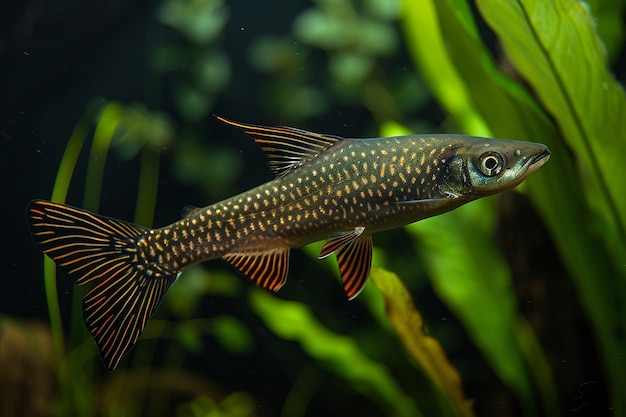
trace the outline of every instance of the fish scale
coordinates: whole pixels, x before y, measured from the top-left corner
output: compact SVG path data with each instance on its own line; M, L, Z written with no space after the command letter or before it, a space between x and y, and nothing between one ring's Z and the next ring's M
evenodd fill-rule
M267 240L278 239L285 241L290 247L297 247L326 237L328 233L349 230L359 225L369 228L384 227L390 215L412 220L416 212L424 211L422 207L416 207L412 210L389 204L399 201L420 199L425 196L429 199L436 191L436 175L440 171L438 159L427 161L416 152L408 153L412 146L421 151L426 145L416 138L399 150L391 145L398 145L397 140L369 139L357 139L340 142L347 145L334 150L330 155L317 159L298 171L219 203L197 211L189 217L162 229L155 230L152 237L156 241L166 239L166 233L172 232L181 246L179 253L183 255L174 270L207 256L220 257L231 251L266 244ZM190 258L186 242L191 242L198 253ZM206 233L193 233L204 223ZM438 154L445 153L447 147L435 149Z
M349 299L356 297L367 281L371 265L373 233L394 228L449 211L465 203L515 187L548 160L550 153L544 145L527 142L480 138L462 135L412 135L386 138L348 139L285 127L268 127L238 123L217 117L251 135L264 151L275 179L243 193L203 208L194 209L184 218L163 228L151 229L52 202L37 200L30 203L27 212L34 242L79 285L95 282L94 287L83 297L83 310L86 326L94 338L107 370L115 369L126 352L136 344L146 324L170 286L184 269L193 264L216 258L223 258L260 286L276 292L287 280L290 249L325 239L319 259L335 253L343 287Z

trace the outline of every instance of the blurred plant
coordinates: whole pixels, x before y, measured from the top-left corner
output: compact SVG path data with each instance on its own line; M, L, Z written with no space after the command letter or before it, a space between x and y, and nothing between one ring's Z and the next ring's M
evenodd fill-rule
M149 111L142 105L137 104L125 105L109 102L109 106L116 106L115 113L110 122L111 124L108 128L114 130L112 145L123 159L128 160L134 157L143 149L147 149L158 154L167 150L173 144L175 135L173 126L168 116L161 112ZM101 116L102 123L104 121Z
M255 41L250 54L250 59L253 66L271 77L262 85L260 95L266 109L267 116L275 112L279 114L281 119L286 119L280 123L295 123L321 114L328 110L331 98L324 89L317 88L312 79L316 69L316 62L310 56L309 48L303 47L290 37L279 37L267 35Z
M236 186L236 182L244 167L241 155L231 147L213 144L204 144L192 138L188 138L178 143L176 151L173 155L174 171L177 179L181 184L197 186L204 195L223 197L229 196Z
M180 344L191 352L197 354L201 353L205 347L202 343L202 337L208 335L214 336L216 341L227 351L239 355L248 354L254 348L255 342L250 330L239 318L229 314L220 314L210 319L194 318L198 311L201 303L207 296L216 296L230 298L242 297L244 293L244 282L235 273L217 270L208 271L204 268L198 266L185 271L185 278L172 287L165 301L168 312L178 317L179 323L176 327L176 338Z
M326 1L315 1L317 6L303 11L294 19L292 35L284 37L263 37L252 47L251 62L258 69L271 75L264 99L276 100L270 110L277 110L282 122L297 123L325 112L332 103L356 107L365 105L376 120L403 119L425 106L428 95L417 73L392 65L399 44L396 24L399 10L397 1L381 0L372 0L361 2L350 0Z
M180 115L189 122L203 120L209 115L218 93L227 87L230 77L230 62L228 56L217 48L217 41L228 20L229 12L223 0L166 0L160 8L159 17L160 21L178 31L182 36L176 41L159 45L154 57L154 66L160 77L170 74L176 74L172 90Z
M260 37L251 50L250 60L268 79L255 90L265 105L259 107L281 123L299 123L340 106L366 107L375 118L383 136L433 130L415 116L428 100L422 76L445 111L464 133L534 140L548 144L554 154L549 164L523 186L547 225L591 326L615 415L626 415L626 404L621 392L626 383L623 310L626 272L624 268L626 198L623 193L626 167L619 159L626 149L624 93L611 76L588 9L575 0L518 1L479 0L475 11L463 0L396 1L376 0L318 0L294 19L291 37ZM259 330L292 342L285 352L300 351L322 367L294 381L281 415L303 415L324 374L334 376L379 408L376 415L472 416L455 369L431 335L439 330L434 322L426 332L414 303L394 273L374 268L370 285L355 304L340 311L328 300L305 303L284 300L250 286L232 272L209 272L200 267L188 270L167 296L161 314L175 314L179 321L152 320L143 339L172 339L193 356L206 351L202 336L213 336L229 354L244 356L268 340L258 337ZM237 153L224 147L202 145L194 122L206 119L218 94L229 84L230 60L216 45L229 17L229 8L221 0L165 0L158 17L180 37L157 46L154 62L158 78L170 80L178 113L189 125L176 134L168 116L142 107L100 102L87 111L68 142L51 198L64 202L79 154L93 130L83 207L97 211L108 150L114 145L123 159L139 154L141 165L135 221L150 226L154 212L161 150L171 149L178 180L218 195L231 194L242 163ZM521 312L512 287L514 277L495 241L496 199L486 199L406 228L408 237L415 245L416 259L402 259L392 250L377 250L376 265L406 263L411 271L421 261L438 295L455 314L493 372L508 386L525 415L561 415L563 396L542 344ZM46 258L45 279L60 387L58 414L93 415L95 388L92 344L83 341L78 290L74 302L74 328L67 356L56 293L55 266ZM201 394L178 409L181 416L250 416L254 411L248 394L236 393L219 400ZM612 58L623 44L623 29L615 25L616 11L623 10L624 2L590 2ZM231 311L195 320L204 297L216 295L230 302L243 298L262 323ZM507 77L481 37L477 22L482 16L496 34L506 54L498 62L512 63L514 78ZM371 314L360 328L355 324L344 334L336 329L343 313L350 316L364 304ZM421 74L396 64L400 46L406 44ZM151 364L154 344L133 356L132 370ZM183 353L166 356L166 364L181 364ZM281 352L273 364L280 365L290 354ZM141 407L125 409L126 415L140 415ZM320 250L312 245L304 250L315 258ZM121 414L121 399L108 412ZM402 28L402 42L396 26L398 18ZM397 355L401 343L408 355Z
M389 1L371 1L363 3L359 11L355 2L348 0L338 1L317 1L318 7L303 11L294 22L294 33L297 39L307 45L327 51L329 72L335 82L349 87L348 91L355 93L370 76L376 64L376 59L381 56L389 56L396 51L398 41L395 27L391 24L397 17L397 3Z
M390 415L397 416L417 417L422 414L418 411L417 405L400 387L384 365L375 362L362 352L355 340L347 336L334 333L316 320L309 308L304 304L292 301L284 301L262 290L250 291L249 299L252 309L263 319L270 330L283 339L298 341L304 351L330 371L345 379L366 396L373 396L383 410Z
M171 96L176 106L177 114L186 122L179 132L179 139L174 156L174 171L180 183L202 187L206 195L222 197L229 194L241 170L241 157L234 150L215 144L206 144L205 129L195 127L196 122L202 125L206 124L219 93L229 86L231 74L230 58L218 45L230 15L229 8L223 0L165 0L159 10L158 17L161 23L174 29L177 35L157 43L153 55L153 65L154 75L168 88L164 98Z
M54 351L49 326L43 323L38 323L26 320L17 320L0 314L0 373L0 415L7 417L32 416L42 416L51 415L57 389L57 381L52 364Z
M199 396L189 403L182 405L177 414L180 417L250 417L255 415L256 407L256 401L250 395L240 392L236 392L228 396L219 402L212 398L205 396Z

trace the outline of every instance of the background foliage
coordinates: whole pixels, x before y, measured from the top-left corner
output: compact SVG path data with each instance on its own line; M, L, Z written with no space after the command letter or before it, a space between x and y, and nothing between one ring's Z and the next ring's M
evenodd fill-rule
M620 161L626 150L626 99L617 79L624 80L624 1L524 0L326 0L290 2L261 2L164 0L153 5L147 2L48 5L34 2L7 10L0 52L3 95L1 128L6 179L2 201L9 218L22 219L27 200L48 197L146 225L163 225L177 219L184 204L205 205L271 179L262 154L243 134L218 124L211 113L258 124L284 124L351 137L434 132L454 132L543 142L553 151L552 160L517 191L472 203L448 214L377 236L372 281L355 302L345 301L333 259L317 262L318 243L293 254L289 283L276 296L255 288L218 260L189 269L173 287L136 349L114 374L104 374L80 317L80 290L72 288L47 260L42 265L21 221L9 226L5 237L16 244L3 254L7 286L0 299L0 415L301 416L365 415L372 416L626 415L625 300L626 294L626 166Z

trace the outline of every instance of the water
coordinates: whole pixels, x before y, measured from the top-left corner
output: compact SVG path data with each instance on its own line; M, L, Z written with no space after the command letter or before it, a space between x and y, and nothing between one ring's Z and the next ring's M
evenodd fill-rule
M257 288L221 260L212 261L185 272L166 297L137 346L114 373L106 374L80 316L80 290L61 274L45 288L42 255L32 243L26 226L25 208L30 199L50 198L70 137L77 141L75 170L58 178L69 185L66 202L117 218L160 227L177 219L185 205L204 206L272 179L262 152L242 133L219 123L211 114L257 124L286 125L349 137L379 136L392 120L417 133L464 130L442 110L412 61L393 1L337 2L187 2L173 0L157 3L23 3L9 9L0 48L1 117L0 130L4 225L2 259L4 289L0 292L0 416L92 415L157 416L389 416L610 415L612 384L599 369L605 363L571 273L533 199L511 192L447 215L422 227L450 244L439 246L425 241L419 225L374 236L374 264L398 275L417 310L392 297L392 305L406 307L411 320L422 317L429 335L439 342L446 357L427 361L459 373L461 390L453 383L439 393L437 379L416 364L426 348L410 345L422 336L420 326L405 319L409 339L393 328L382 291L371 281L356 301L347 301L339 284L334 259L318 262L319 244L292 252L288 282L275 296ZM464 397L473 407L461 408Z

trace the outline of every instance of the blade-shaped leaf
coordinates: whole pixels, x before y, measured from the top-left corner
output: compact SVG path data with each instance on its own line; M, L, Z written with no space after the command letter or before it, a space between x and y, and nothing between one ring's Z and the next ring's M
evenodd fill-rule
M625 38L626 30L623 23L624 15L626 11L626 0L614 0L610 1L602 0L587 0L586 2L589 6L593 14L597 29L605 47L610 61L617 59L623 48L623 42Z
M394 273L376 267L372 269L370 278L374 284L383 294L385 301L385 310L388 318L407 350L433 382L446 396L456 411L458 416L464 416L468 417L474 415L470 405L463 393L460 374L449 361L440 343L434 338L425 333L423 320L416 308L410 295L400 280Z
M525 405L534 404L530 382L523 356L514 334L517 318L515 297L511 288L509 271L491 238L489 220L496 211L492 201L481 200L457 210L453 215L437 216L412 225L406 229L416 238L416 244L430 274L433 286L464 324L475 343L494 366L494 371L514 390Z
M583 164L590 180L585 188L590 202L594 204L604 217L603 231L622 243L626 238L626 187L626 165L622 160L626 150L624 135L626 131L626 97L623 89L612 76L607 66L605 52L596 32L588 7L582 2L574 0L520 0L516 1L480 0L476 2L486 20L498 35L511 59L523 76L528 81L543 104L555 119L569 146L573 148Z
M424 260L435 290L464 325L474 342L492 365L495 373L513 390L530 414L535 402L531 386L531 379L526 367L524 356L515 331L518 319L515 298L511 288L509 271L494 243L490 232L494 225L495 205L493 200L479 200L443 216L433 217L408 226L407 230L415 239L417 249ZM382 131L384 136L406 134L400 126L388 124Z
M468 87L455 67L442 35L443 29L437 16L436 3L432 1L423 1L403 0L402 5L402 26L411 56L420 72L440 101L444 103L444 107L456 118L458 122L476 135L489 136L489 129L482 117L475 109L472 98L468 91Z
M462 0L444 0L434 2L440 24L447 29L440 34L445 40L447 57L464 87L461 91L471 96L464 101L473 101L495 136L544 142L554 152L550 162L540 173L528 179L524 185L551 232L559 251L578 290L578 294L589 317L602 353L601 358L613 389L614 403L620 411L626 408L619 390L626 384L626 374L620 357L624 344L616 335L623 332L624 326L618 306L623 304L624 284L623 250L624 244L616 241L615 232L599 235L593 222L586 221L592 217L580 178L587 176L589 172L577 173L571 150L567 148L558 131L523 87L503 77L481 40L466 2ZM551 381L541 377L541 367L528 357L527 364L536 376L536 383L541 387L537 390L544 398L545 403L555 405L555 391ZM449 103L449 96L441 95L435 86L434 90L443 106L461 125L466 133L478 134L461 114L455 113L456 105ZM412 53L437 65L439 56L430 54L428 47ZM412 36L423 36L423 28L416 26L414 19L404 21L405 26L412 29ZM614 139L621 144L626 143L625 133L621 133ZM501 30L505 30L516 22L503 20ZM606 247L612 247L615 263L611 262ZM416 8L427 2L405 2ZM503 1L495 1L493 7L504 5ZM446 225L446 233L454 229ZM623 179L612 178L617 184ZM624 116L613 114L612 118ZM588 106L596 106L589 101ZM457 213L449 213L453 218Z
M310 309L304 304L280 299L260 290L255 290L250 293L250 306L264 321L267 326L278 336L285 339L299 342L303 350L333 372L354 384L355 389L359 389L367 395L372 395L381 402L381 406L390 409L390 415L411 417L421 415L412 399L403 392L385 366L372 360L366 356L355 341L347 336L334 333L323 326L314 316Z

